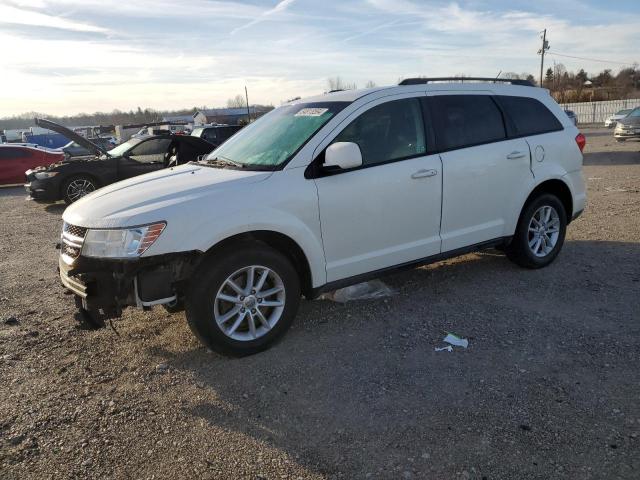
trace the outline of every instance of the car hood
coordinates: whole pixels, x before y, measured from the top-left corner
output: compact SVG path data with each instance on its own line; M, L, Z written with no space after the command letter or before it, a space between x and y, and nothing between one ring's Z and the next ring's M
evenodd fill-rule
M640 117L627 117L620 119L617 124L628 125L640 125Z
M106 154L106 150L105 150L73 131L63 126L45 119L35 118L36 125L53 131L62 135L68 139L71 140L84 147L96 155Z
M133 226L164 220L171 221L165 217L178 208L182 215L189 215L189 204L196 202L210 202L213 206L221 203L212 201L210 197L220 195L223 203L225 193L242 185L252 184L266 179L274 172L268 171L249 171L213 168L192 163L154 172L118 182L97 190L69 206L63 214L64 221L71 224L89 228L117 228Z
M61 155L61 159L47 166L39 166L32 169L34 171L60 171L61 167L63 170L66 165L83 163L109 160L112 157L98 157L93 155L69 156L63 152L53 152Z

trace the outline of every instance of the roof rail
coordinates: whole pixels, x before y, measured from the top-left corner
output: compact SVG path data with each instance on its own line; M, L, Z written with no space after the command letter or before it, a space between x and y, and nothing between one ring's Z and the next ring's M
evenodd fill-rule
M426 84L434 82L449 82L456 81L464 83L465 81L478 82L507 83L511 83L512 85L529 86L535 86L533 83L527 80L516 79L498 78L474 77L440 77L426 78L419 77L415 78L408 78L401 81L398 85L411 85Z

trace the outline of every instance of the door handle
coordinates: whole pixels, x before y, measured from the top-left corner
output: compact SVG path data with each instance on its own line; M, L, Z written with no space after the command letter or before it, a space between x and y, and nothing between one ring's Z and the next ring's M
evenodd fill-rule
M415 179L427 177L431 177L437 175L437 170L433 169L421 169L411 175L411 178Z
M514 151L509 154L508 154L506 158L511 160L516 159L524 158L526 155L526 153L518 151Z

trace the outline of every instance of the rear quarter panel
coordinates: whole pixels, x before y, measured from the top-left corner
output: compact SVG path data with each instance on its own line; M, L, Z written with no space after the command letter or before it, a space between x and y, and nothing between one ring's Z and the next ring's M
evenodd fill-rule
M531 164L534 180L532 187L523 197L522 202L524 203L532 190L547 180L559 180L565 183L571 191L573 202L573 212L568 212L569 216L584 209L586 201L585 189L583 175L583 155L579 148L575 139L580 132L573 122L549 94L547 90L541 89L532 89L531 95L543 103L554 115L563 126L563 130L526 137L531 151Z

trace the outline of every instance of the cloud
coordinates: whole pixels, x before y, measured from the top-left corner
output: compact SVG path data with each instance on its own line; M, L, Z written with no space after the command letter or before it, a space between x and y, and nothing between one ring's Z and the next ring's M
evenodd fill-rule
M327 77L338 76L362 86L370 79L379 85L394 84L399 77L422 75L440 76L460 74L494 76L499 71L538 72L539 31L547 27L553 52L622 61L637 61L639 10L595 18L589 9L589 22L575 12L587 11L578 7L567 13L564 2L551 10L521 3L520 11L497 0L424 2L420 0L336 0L299 2L270 0L267 8L264 1L216 0L191 0L176 7L175 0L137 0L105 6L104 0L0 0L0 4L29 13L28 17L7 16L0 12L0 44L6 46L0 58L0 116L32 110L59 113L130 108L139 105L155 108L177 108L196 105L220 106L248 86L251 101L276 104L286 98L316 94L324 91ZM608 66L562 58L568 69L585 68L590 74Z
M401 21L397 20L392 21L383 23L371 28L348 37L343 40L344 42L348 42L371 34L384 29L397 25Z
M258 17L243 25L234 29L230 32L232 36L233 35L238 32L268 20L268 18L276 14L284 11L292 4L297 0L282 0L274 7L264 12Z
M108 29L101 27L89 24L73 21L60 16L56 16L29 10L26 10L12 6L0 4L0 23L45 27L74 31L104 33L108 32Z

